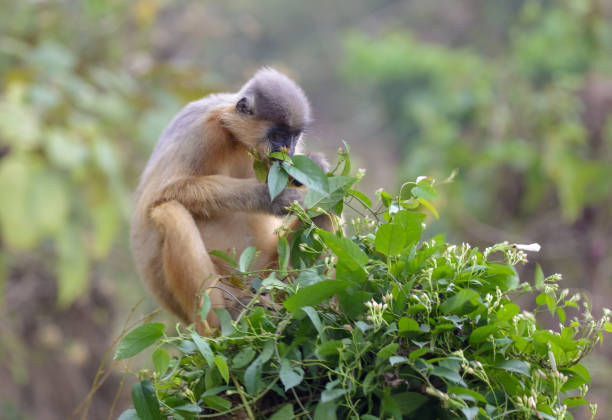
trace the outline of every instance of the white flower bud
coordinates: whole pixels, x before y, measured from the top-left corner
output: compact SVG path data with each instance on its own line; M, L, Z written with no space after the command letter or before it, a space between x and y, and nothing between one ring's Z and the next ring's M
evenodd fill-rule
M525 251L535 252L539 252L541 248L540 244L536 243L531 243L533 244L513 244L514 247L520 250Z

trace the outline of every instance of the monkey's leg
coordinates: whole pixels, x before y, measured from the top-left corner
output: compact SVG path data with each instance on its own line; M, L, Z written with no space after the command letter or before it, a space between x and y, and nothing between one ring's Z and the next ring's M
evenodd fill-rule
M196 328L201 334L206 329L198 314L201 304L201 292L207 293L211 302L211 308L224 307L223 292L215 287L219 278L192 216L185 207L176 201L170 201L159 205L151 211L151 217L164 237L161 252L162 263L166 285L182 308L184 314L188 317L187 322L196 322ZM206 320L210 327L218 327L219 323L216 314L211 309Z

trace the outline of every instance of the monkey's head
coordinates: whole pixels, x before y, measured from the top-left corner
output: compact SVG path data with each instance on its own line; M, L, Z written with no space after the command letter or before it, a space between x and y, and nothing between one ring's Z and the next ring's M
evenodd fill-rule
M255 149L263 156L270 152L277 152L284 148L288 150L290 155L294 154L298 142L306 126L310 120L310 107L307 99L302 89L292 80L276 70L269 68L264 68L256 73L241 89L236 96L236 102L230 115L226 116L226 126L238 140Z

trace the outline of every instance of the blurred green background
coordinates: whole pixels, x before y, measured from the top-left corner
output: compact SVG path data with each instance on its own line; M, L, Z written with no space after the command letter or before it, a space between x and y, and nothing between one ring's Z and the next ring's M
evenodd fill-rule
M564 285L590 299L597 315L612 299L612 2L608 0L481 0L377 1L355 0L292 2L277 0L196 1L138 0L129 2L94 0L0 0L0 187L0 419L67 419L87 396L100 363L133 307L146 294L134 271L127 239L132 190L161 130L186 102L218 90L235 90L261 66L270 64L296 78L311 99L316 122L308 136L309 149L325 151L331 158L344 139L351 145L354 160L369 171L360 188L369 193L381 186L394 191L404 180L425 174L444 179L457 169L456 181L441 189L441 219L432 229L446 232L450 240L485 246L501 240L522 243L539 242L544 250L531 256L548 273L563 272ZM129 386L122 386L121 368L115 368L91 399L87 419L114 418L129 405ZM598 419L612 417L612 347L606 342L586 362L593 374L592 397L599 405ZM149 296L136 312L145 313L157 307ZM525 279L531 278L533 263L525 267ZM587 416L587 408L575 412L577 419Z

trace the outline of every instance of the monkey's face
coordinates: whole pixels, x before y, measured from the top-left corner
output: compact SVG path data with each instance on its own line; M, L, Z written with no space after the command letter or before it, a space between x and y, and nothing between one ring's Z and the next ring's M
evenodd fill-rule
M279 152L285 148L290 156L294 154L299 141L302 135L303 129L301 126L293 126L289 124L288 118L284 115L278 115L273 113L258 111L248 97L243 97L236 103L235 114L241 121L232 125L235 133L237 127L241 127L238 138L242 141L254 147L263 157L269 153Z
M241 141L256 149L263 157L268 153L277 152L285 148L291 156L295 151L304 129L310 119L310 109L308 101L300 87L286 76L272 69L264 68L257 73L251 80L246 83L236 97L237 101L235 105L234 116L237 121L231 128L235 136Z
M282 124L276 124L271 126L268 130L265 141L267 142L270 153L278 152L285 148L288 152L289 156L293 156L298 142L300 139L302 134L302 130L294 128L292 128Z

